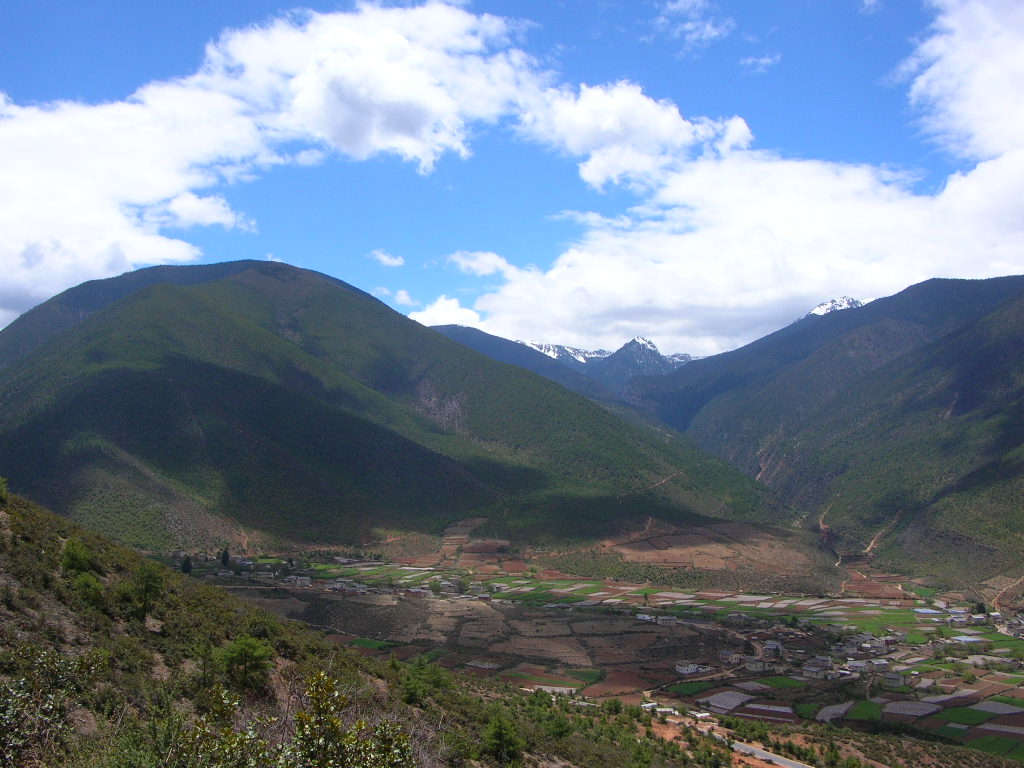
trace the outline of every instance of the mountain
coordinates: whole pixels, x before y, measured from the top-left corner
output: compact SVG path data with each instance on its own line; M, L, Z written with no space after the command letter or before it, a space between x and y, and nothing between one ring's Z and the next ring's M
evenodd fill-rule
M532 341L518 341L518 343L540 352L546 356L559 362L574 370L583 371L590 362L604 358L612 354L606 350L600 350L590 351L568 346Z
M704 515L753 520L784 519L785 511L751 481L672 435L625 423L598 405L517 367L498 363L396 313L369 295L333 278L282 264L250 261L207 267L161 267L82 285L42 305L0 333L0 347L6 354L0 386L0 467L14 490L65 512L94 529L140 546L162 548L193 542L234 541L250 537L320 543L358 543L399 529L438 533L451 521L476 514L489 518L492 529L518 541L558 541L599 536L653 517L676 521L705 520Z
M663 356L652 341L641 337L636 337L611 355L589 362L586 373L616 392L621 393L634 377L666 374L689 361L689 356L670 358Z
M1024 487L1024 276L981 280L931 280L859 307L807 317L741 349L693 362L667 375L633 380L631 400L696 440L698 444L778 491L782 498L819 521L840 552L871 552L892 567L942 576L961 569L966 561L980 577L1018 568L1024 552L1024 531L1019 503Z
M616 398L621 397L628 383L636 376L665 374L694 359L689 354L679 353L667 356L661 354L654 343L644 337L636 337L613 353L604 350L590 351L559 345L536 342L517 342L541 353L575 372L581 373L602 385L606 391ZM558 381L546 372L550 367L537 368L526 365L529 369ZM605 399L574 386L569 388L598 399ZM486 354L490 354L486 349L480 349Z
M823 315L838 311L857 308L863 306L864 302L847 296L841 296L819 304L808 312L804 317L812 315Z
M491 335L477 329L458 325L431 326L436 331L461 344L489 357L494 360L523 368L553 381L572 391L599 401L611 401L615 396L603 384L563 363L559 357L540 348L555 349L550 345L541 345L537 347ZM569 350L565 346L558 350ZM580 353L593 355L597 353Z

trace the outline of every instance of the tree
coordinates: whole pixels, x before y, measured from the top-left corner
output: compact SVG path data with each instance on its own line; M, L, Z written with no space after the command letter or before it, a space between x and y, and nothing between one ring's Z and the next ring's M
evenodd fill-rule
M520 761L525 744L524 740L520 737L514 724L504 712L499 711L490 718L483 732L483 751L494 758L501 765L509 765Z
M227 547L225 546L221 554L220 559L221 563L224 568L228 568L230 564L230 557L229 552Z
M267 687L270 663L274 655L274 650L269 644L250 635L240 635L217 652L217 660L228 678L237 689L244 691L257 691Z
M70 537L64 544L61 563L66 573L78 572L97 571L101 570L96 558L88 546L77 537Z
M9 500L8 482L6 477L0 477L0 504L7 504Z
M151 561L146 560L140 565L133 578L133 584L135 596L139 603L139 618L143 620L149 612L154 602L161 594L164 583L164 572L161 566Z
M193 569L193 564L190 556L186 555L181 563L180 569L183 574L190 575Z

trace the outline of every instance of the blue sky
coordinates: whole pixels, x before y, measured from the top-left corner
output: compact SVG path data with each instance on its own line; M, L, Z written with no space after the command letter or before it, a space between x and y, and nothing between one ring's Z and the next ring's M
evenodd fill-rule
M68 286L145 265L270 258L325 272L362 288L423 323L461 322L504 336L611 349L640 334L667 352L714 353L757 339L834 295L877 298L929 277L983 277L1022 272L1024 257L1024 6L1014 0L761 0L549 0L442 3L310 3L300 9L275 2L167 2L8 0L0 8L0 213L0 325Z

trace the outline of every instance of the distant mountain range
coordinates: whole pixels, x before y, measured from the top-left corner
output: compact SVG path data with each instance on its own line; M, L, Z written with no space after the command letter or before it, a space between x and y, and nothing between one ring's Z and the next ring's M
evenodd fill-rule
M652 341L638 336L614 352L603 350L590 351L562 345L527 341L512 342L471 328L450 325L433 327L439 332L499 361L518 365L554 381L576 392L601 401L610 402L621 398L629 382L636 376L665 374L695 359L687 354L662 355Z
M537 341L516 341L561 365L556 367L534 355L525 354L511 346L509 341L468 327L448 325L434 327L440 332L466 345L503 362L519 365L559 383L572 390L596 399L615 399L624 395L631 380L636 377L667 374L686 364L698 359L686 353L662 354L651 340L637 336L614 352L603 350L589 350L557 344ZM820 303L804 316L819 315L863 306L862 301L845 296ZM584 375L585 379L567 375L565 369ZM594 387L596 381L601 387Z
M279 263L237 262L206 266L152 268L70 289L0 330L0 470L15 490L135 545L164 548L177 543L259 537L267 540L354 543L394 530L437 532L454 519L476 514L490 518L489 531L523 543L589 541L652 519L707 524L721 518L771 524L801 521L840 555L875 556L888 567L952 582L963 578L965 557L975 578L1021 571L1024 544L1024 276L979 280L931 280L866 304L846 298L826 302L797 321L740 349L701 359L663 356L651 342L637 338L612 353L510 341L456 325L427 330L342 281Z
M978 577L1019 570L1024 558L1024 281L1022 276L987 280L930 280L890 297L865 303L845 296L823 303L789 326L737 350L674 366L642 340L634 340L613 354L584 352L551 345L532 345L554 359L601 382L619 408L627 404L646 417L679 430L708 450L779 493L784 502L805 513L808 526L819 527L824 541L842 555L876 555L893 569L962 579L965 558Z
M786 510L752 481L678 437L623 421L605 409L517 366L502 365L408 319L361 291L327 276L277 263L246 261L206 266L151 268L75 287L32 310L0 332L0 472L13 489L122 540L145 548L248 539L356 544L392 530L438 532L455 519L478 515L490 518L491 532L527 543L594 539L656 517L677 522L714 522L712 517L766 521L786 519Z
M941 575L962 574L965 562L977 576L1018 569L1024 558L1024 301L1024 276L983 280L930 280L891 296L840 312L813 314L743 348L691 363L664 376L633 379L628 397L639 409L694 438L698 444L779 492L786 502L807 512L811 522L820 521L839 552L872 552L893 568Z

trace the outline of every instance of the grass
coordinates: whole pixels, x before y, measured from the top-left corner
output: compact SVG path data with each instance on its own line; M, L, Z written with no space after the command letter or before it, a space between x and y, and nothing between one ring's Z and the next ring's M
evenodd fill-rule
M969 725L978 725L996 716L994 713L962 707L953 707L944 710L936 714L935 717L950 722Z
M1020 742L1014 739L1003 736L991 734L967 742L967 746L992 754L999 755L1005 755L1019 746L1022 746Z
M681 696L692 696L715 687L715 684L707 681L691 681L668 686L665 690Z
M778 689L789 689L802 688L806 686L805 682L796 680L792 678L783 676L771 676L773 677L761 678L756 682Z
M882 709L881 705L868 700L863 700L856 703L846 714L846 719L855 720L873 721L881 719Z
M1024 762L1024 744L1019 744L1016 748L1004 755L1008 758Z
M1008 696L991 696L986 700L989 701L1006 704L1019 707L1024 709L1024 699L1021 699Z
M356 638L350 641L350 645L362 648L377 650L388 648L395 646L396 644L391 642L379 640L371 638Z
M794 706L795 713L800 717L804 719L810 720L814 718L820 708L819 704L809 703L799 703Z
M535 684L542 685L565 687L583 687L579 682L575 684L569 680L559 679L555 679L514 670L513 671L503 672L498 675L499 678L511 678Z
M603 670L599 669L585 668L573 669L567 670L566 674L570 677L583 681L584 683L591 684L598 682L604 678L605 674Z
M934 730L933 732L950 739L963 743L968 735L968 730L955 728L948 725L944 725Z

